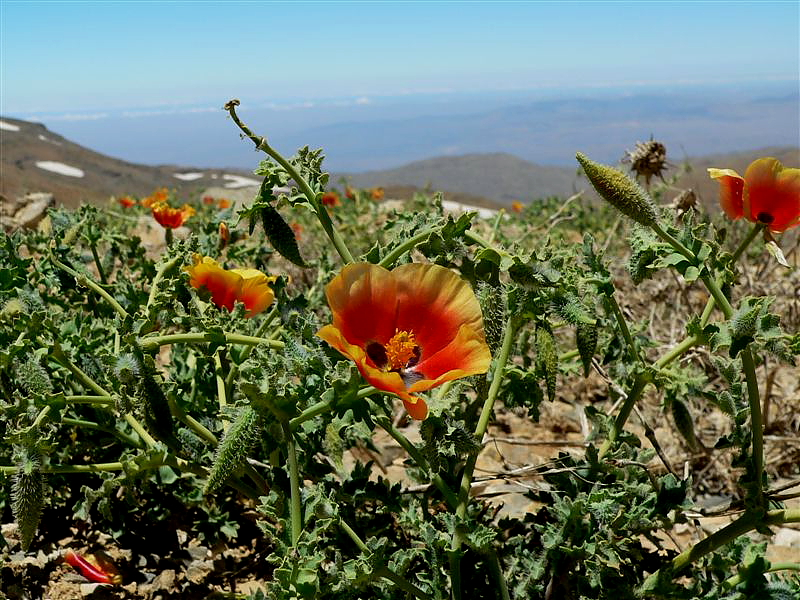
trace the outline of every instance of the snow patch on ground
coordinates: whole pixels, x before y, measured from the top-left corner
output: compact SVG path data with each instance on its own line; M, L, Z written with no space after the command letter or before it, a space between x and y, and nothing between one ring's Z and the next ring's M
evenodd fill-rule
M39 134L38 137L39 140L51 143L59 146L63 145L59 142L52 140L48 138L43 135Z
M38 161L34 164L41 169L63 175L73 177L84 177L84 171L78 168L67 165L63 163L52 161Z
M446 210L452 212L468 212L477 211L480 218L490 218L496 215L497 211L493 209L472 206L446 200L442 202L442 207Z
M221 177L229 182L223 185L228 189L234 189L244 187L261 186L261 181L237 175L226 174Z
M16 125L4 121L0 121L0 129L8 131L19 131L20 127Z
M195 172L188 173L176 173L172 175L179 180L186 181L191 181L199 179L205 175L203 173Z

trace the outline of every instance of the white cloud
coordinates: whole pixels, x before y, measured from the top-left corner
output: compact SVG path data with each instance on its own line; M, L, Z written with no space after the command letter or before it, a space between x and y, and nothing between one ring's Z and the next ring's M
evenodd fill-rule
M371 104L371 99L365 96L363 96L356 99L355 102L356 105L366 105Z
M34 164L41 169L63 175L73 177L77 177L79 178L84 176L84 171L78 168L67 165L63 163L52 161L38 161Z

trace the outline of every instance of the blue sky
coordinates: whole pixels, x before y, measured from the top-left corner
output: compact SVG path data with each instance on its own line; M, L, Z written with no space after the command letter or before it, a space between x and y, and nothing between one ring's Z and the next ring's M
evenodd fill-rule
M7 115L212 102L214 106L231 97L283 100L390 95L438 91L475 91L617 85L670 82L796 80L800 71L800 2L781 2L271 2L72 2L0 1L0 112Z

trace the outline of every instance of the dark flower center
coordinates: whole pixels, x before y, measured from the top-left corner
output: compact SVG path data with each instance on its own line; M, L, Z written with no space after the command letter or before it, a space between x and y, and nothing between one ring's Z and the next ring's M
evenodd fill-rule
M774 216L768 213L764 212L760 212L757 216L757 221L761 223L768 224L772 223L774 220Z

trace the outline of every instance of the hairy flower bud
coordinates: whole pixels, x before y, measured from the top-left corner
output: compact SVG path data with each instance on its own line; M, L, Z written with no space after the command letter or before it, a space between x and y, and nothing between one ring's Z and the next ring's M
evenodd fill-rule
M590 181L600 195L621 212L642 225L651 226L655 224L657 219L656 207L647 193L635 182L622 172L617 169L594 162L581 153L577 153L576 158L581 165Z

